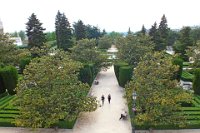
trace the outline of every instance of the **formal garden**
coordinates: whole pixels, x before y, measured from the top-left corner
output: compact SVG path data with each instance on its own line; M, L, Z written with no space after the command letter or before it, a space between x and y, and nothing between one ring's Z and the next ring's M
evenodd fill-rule
M89 95L91 86L97 74L102 70L114 65L115 75L120 86L124 88L131 121L133 128L138 129L169 129L200 128L200 64L199 66L200 36L196 33L200 33L200 28L192 29L189 27L184 27L178 32L169 29L165 15L162 18L158 28L156 23L154 23L148 33L143 25L141 31L134 33L129 30L126 36L116 32L106 33L104 29L102 32L96 26L86 25L80 20L73 25L73 33L65 14L58 11L55 22L55 32L44 33L45 30L36 15L32 14L26 23L27 29L26 34L28 38L27 42L28 46L18 47L10 40L10 34L0 34L0 126L13 126L37 128L43 127L47 128L55 127L72 129L80 112L91 112L97 110L97 98ZM113 59L108 57L107 51L112 45L116 45L118 52ZM180 81L191 82L193 87L189 89L183 89L180 85ZM173 46L176 54L172 55L165 52L167 45ZM191 56L193 59L193 63L188 62ZM37 32L31 29L37 29Z

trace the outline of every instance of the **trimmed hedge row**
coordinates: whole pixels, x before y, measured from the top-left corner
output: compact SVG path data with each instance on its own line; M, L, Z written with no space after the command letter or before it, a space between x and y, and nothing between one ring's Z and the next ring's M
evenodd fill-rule
M131 80L132 76L133 70L131 66L122 66L124 67L120 67L119 70L119 85L123 87L125 87L126 83Z
M194 75L193 88L195 94L200 95L200 69L196 69ZM200 101L200 100L199 99L199 101Z
M122 62L118 62L114 64L114 70L116 77L119 83L119 71L120 67L124 66L128 66L128 63Z
M133 72L133 68L132 67L127 64L129 63L122 62L118 62L114 64L114 69L116 77L118 82L121 87L125 87L126 83L131 80Z
M79 78L79 80L83 82L83 83L87 83L91 86L95 77L95 71L94 64L85 64L83 68L80 69Z
M5 91L6 88L8 92L11 96L12 95L16 93L15 91L16 85L17 87L18 77L18 73L16 68L12 66L5 66L7 67L0 68L0 77L2 78L0 78L2 86L1 84L0 88L1 86L0 90L1 90L0 92L2 93L6 92Z

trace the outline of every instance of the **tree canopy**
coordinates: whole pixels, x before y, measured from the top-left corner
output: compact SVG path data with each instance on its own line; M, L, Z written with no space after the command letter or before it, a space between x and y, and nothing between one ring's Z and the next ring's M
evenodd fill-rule
M17 126L32 127L32 128L45 127L49 127L56 123L61 119L74 120L79 112L84 111L94 111L97 107L95 98L87 96L90 87L86 84L81 83L78 79L78 74L80 67L81 69L81 64L70 59L68 57L65 53L61 52L57 52L54 56L47 55L40 58L34 58L26 68L24 71L24 78L19 83L17 89L17 99L16 103L19 107L20 113L19 117L17 117L15 122Z
M134 71L134 75L133 79L126 87L126 91L127 97L129 102L132 101L132 93L136 91L137 93L136 106L137 114L135 118L135 122L139 125L143 125L144 124L152 126L166 124L171 124L181 126L185 124L184 118L181 114L175 113L180 110L180 102L192 100L190 94L186 93L183 89L178 87L178 84L176 80L173 81L174 73L177 73L178 67L172 64L172 57L168 55L167 56L164 52L160 53L156 52L154 54L150 53L146 54L142 60L138 65Z

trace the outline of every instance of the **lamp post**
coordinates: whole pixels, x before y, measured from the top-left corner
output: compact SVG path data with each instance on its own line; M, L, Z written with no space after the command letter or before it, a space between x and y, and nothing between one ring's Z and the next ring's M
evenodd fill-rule
M137 93L135 92L132 93L133 105L133 109L132 107L133 115L133 119L135 117L136 107L136 103ZM135 133L135 126L133 122L132 129L132 133Z

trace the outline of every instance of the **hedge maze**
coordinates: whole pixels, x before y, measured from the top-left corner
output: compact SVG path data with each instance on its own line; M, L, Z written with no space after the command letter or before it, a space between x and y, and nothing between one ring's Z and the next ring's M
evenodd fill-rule
M12 95L7 95L0 99L0 126L4 126L8 127L11 126L15 126L13 122L14 122L15 117L19 115L19 111L13 104L13 103L16 99L16 97L14 95L10 96Z

